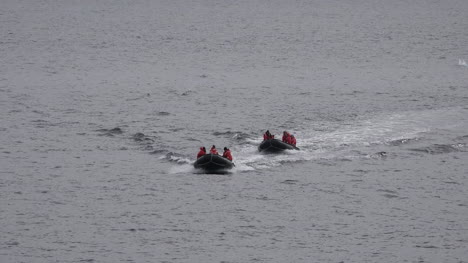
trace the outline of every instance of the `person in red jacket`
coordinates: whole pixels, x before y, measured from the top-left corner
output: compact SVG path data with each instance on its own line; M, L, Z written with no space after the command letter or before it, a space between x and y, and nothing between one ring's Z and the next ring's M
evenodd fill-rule
M232 157L230 149L229 149L226 147L224 147L223 157L229 159L231 162L233 159L233 157Z
M291 143L290 144L294 146L296 146L296 139L294 135L292 135L290 136L291 140Z
M274 135L272 135L269 131L268 129L264 134L263 136L264 140L274 139Z
M210 153L213 154L217 154L218 155L219 154L217 150L216 149L215 145L213 145L210 150Z
M200 147L200 150L197 155L197 159L201 157L206 154L206 148L204 147Z
M293 141L293 138L294 136L288 132L284 130L283 135L282 141L289 144L294 145L295 145L295 137Z
M284 131L283 134L282 141L288 143L290 143L290 134L286 131Z

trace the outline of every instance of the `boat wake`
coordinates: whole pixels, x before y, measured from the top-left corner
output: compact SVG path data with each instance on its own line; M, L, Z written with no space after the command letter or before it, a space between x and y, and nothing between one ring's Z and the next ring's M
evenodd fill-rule
M319 131L313 129L291 130L298 140L297 145L301 151L287 150L280 154L263 154L258 151L258 146L262 141L261 135L257 136L242 134L243 143L236 145L235 143L238 139L235 135L229 134L235 146L231 147L233 153L235 165L234 172L247 172L255 170L269 169L286 164L313 161L329 164L333 162L348 161L359 159L385 159L403 150L410 153L425 153L462 151L466 149L467 142L463 140L447 143L448 147L443 147L431 140L431 133L436 133L442 130L454 130L458 123L467 123L462 121L468 114L468 110L459 108L396 113L391 115L377 116L356 121L357 120L327 126L325 122L320 127ZM163 158L185 168L179 167L173 171L187 172L192 170L193 160L185 156L174 153L167 153ZM467 127L457 127L461 131Z
M393 152L397 152L406 147L408 152L415 151L412 145L419 145L422 141L424 152L430 153L437 152L442 147L431 147L431 133L436 132L440 129L453 129L455 124L465 113L468 117L468 110L458 109L448 109L397 113L385 116L375 116L371 118L349 123L344 123L337 128L331 129L322 126L320 131L311 130L292 131L298 139L298 146L301 151L287 151L283 154L273 155L264 155L258 152L256 147L262 142L261 137L248 139L249 144L233 149L238 157L236 161L239 171L246 171L260 169L266 169L282 165L286 163L296 163L308 161L347 161L358 159L380 159L389 157ZM459 140L456 142L447 144L448 151L442 152L450 152L454 149L460 152L460 145L467 145Z
M190 164L194 162L187 157L187 156L176 153L170 152L158 158L162 159L179 164L183 165L186 164Z

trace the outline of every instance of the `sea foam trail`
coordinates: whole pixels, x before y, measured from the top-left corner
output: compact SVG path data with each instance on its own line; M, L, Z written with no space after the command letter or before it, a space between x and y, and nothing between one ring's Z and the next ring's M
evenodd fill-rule
M238 156L236 162L245 170L252 169L265 169L281 165L290 162L298 162L322 159L340 159L371 158L375 156L384 157L379 146L390 147L422 139L433 130L445 128L452 129L464 114L468 115L468 111L458 108L397 113L389 115L372 117L368 119L345 124L334 130L326 131L302 130L292 131L298 139L298 146L301 151L287 151L283 154L275 155L265 155L258 152L257 147L261 142L261 137L248 139L249 144L234 149Z
M391 147L406 144L426 138L430 132L439 129L453 129L459 125L460 118L468 115L468 111L460 108L449 108L445 109L397 113L375 116L370 118L343 124L337 128L328 130L316 131L312 129L298 130L290 130L298 139L299 151L292 150L276 155L259 153L258 146L262 141L262 135L244 138L246 143L232 147L235 165L234 172L246 172L254 170L273 168L288 163L318 160L350 160L358 158L386 157L386 153L382 151L381 147ZM175 163L170 173L192 172L193 161L185 156L174 153L170 153L162 158Z
M183 164L181 165L175 165L170 167L168 171L169 174L189 173L194 173L196 172L193 166L194 165L188 164Z

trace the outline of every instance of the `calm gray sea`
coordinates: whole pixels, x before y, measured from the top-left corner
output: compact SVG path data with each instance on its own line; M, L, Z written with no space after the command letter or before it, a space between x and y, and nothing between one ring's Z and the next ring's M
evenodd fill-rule
M380 0L214 1L86 0L81 1L25 0L3 0L0 9L0 262L203 262L234 263L255 262L468 262L468 65L468 0ZM226 174L204 174L192 168L199 146L231 147L237 168ZM256 149L266 128L278 137L285 129L296 135L299 150L278 155L260 155Z

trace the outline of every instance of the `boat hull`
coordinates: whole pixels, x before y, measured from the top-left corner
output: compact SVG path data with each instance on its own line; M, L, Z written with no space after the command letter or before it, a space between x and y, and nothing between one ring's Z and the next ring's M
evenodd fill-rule
M202 169L209 172L223 171L232 169L234 165L231 161L219 155L215 154L206 154L201 157L195 161L194 166L197 169Z
M276 153L281 152L287 150L298 150L300 149L292 145L281 141L277 139L268 139L270 140L265 140L259 145L258 149L260 152L269 153Z

